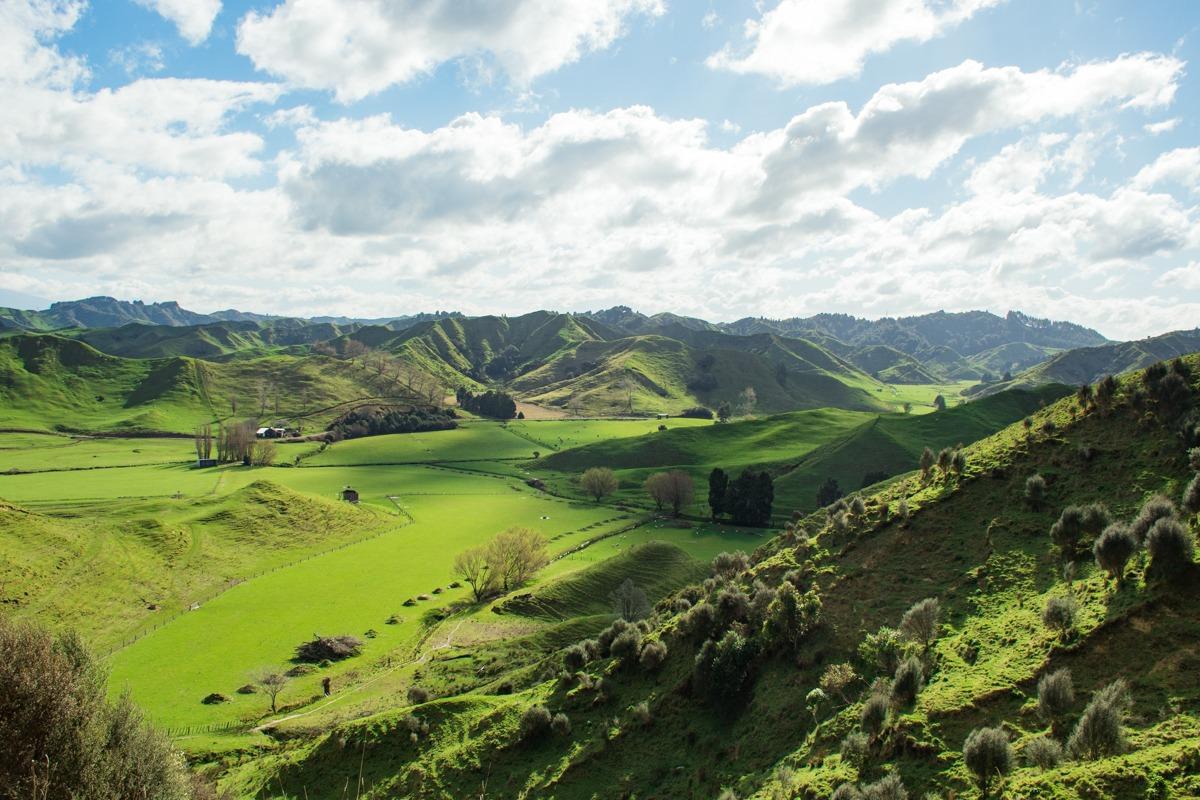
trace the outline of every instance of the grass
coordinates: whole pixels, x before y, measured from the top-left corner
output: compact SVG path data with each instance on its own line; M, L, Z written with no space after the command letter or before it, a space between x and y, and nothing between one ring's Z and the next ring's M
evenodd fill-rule
M85 469L105 467L188 462L196 458L192 441L183 439L153 438L128 439L114 438L82 438L43 434L0 433L0 472Z

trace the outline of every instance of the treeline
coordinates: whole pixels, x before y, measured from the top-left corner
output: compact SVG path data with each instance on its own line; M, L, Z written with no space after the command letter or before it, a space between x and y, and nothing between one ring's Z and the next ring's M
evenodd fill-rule
M459 388L456 393L456 398L459 406L464 409L473 413L498 419L511 419L517 416L516 402L512 396L503 392L490 390L480 394L475 394L464 388Z
M328 426L329 438L335 441L377 435L421 432L454 429L457 425L453 410L430 407L426 408L404 408L377 406L363 406L347 412Z
M774 498L773 480L768 472L746 469L735 479L731 480L725 471L716 467L709 475L708 500L713 520L717 520L727 513L733 523L739 525L763 527L770 523Z

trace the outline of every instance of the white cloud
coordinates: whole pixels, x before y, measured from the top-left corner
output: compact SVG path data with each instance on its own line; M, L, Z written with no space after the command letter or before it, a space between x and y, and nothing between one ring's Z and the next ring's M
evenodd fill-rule
M174 24L183 38L193 45L201 44L210 34L212 25L222 6L221 0L134 0L140 5L156 12Z
M1180 119L1176 117L1157 122L1144 125L1144 130L1152 135L1157 135L1169 132L1173 130L1178 126Z
M744 28L747 48L729 44L706 61L712 68L769 76L784 85L823 84L858 75L868 55L885 52L901 41L924 42L963 22L982 9L997 5L1004 0L859 0L855 2L831 2L827 0L782 0L758 19L747 20Z
M163 49L159 44L152 42L142 42L113 50L109 54L109 61L121 67L130 78L138 77L146 73L161 72L165 67L165 61Z
M1200 190L1200 147L1174 149L1162 154L1151 164L1141 169L1134 178L1134 184L1140 187L1149 188L1165 184L1173 184L1181 186L1193 192Z
M83 59L61 55L56 49L44 45L73 27L85 5L84 0L8 0L0 5L0 85L14 85L31 84L61 89L71 87L89 74Z
M720 22L720 18L715 10L710 10L701 18L701 26L706 30L710 30L716 27Z
M458 0L288 0L266 13L250 12L238 26L237 50L252 59L257 68L279 76L296 86L333 90L340 101L350 102L428 74L444 62L489 55L518 86L577 60L586 53L605 49L623 34L629 17L640 14L655 16L664 13L663 0L475 0L465 6Z
M1171 270L1160 276L1155 285L1160 288L1173 291L1183 290L1200 292L1200 261L1194 261L1187 265Z

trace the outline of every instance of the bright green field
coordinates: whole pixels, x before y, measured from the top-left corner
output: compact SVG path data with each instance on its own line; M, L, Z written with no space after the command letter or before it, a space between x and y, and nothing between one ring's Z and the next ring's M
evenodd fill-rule
M620 439L657 433L660 426L664 425L669 429L699 427L708 427L714 424L712 420L672 417L667 419L593 420L570 420L518 421L507 423L512 432L531 440L544 451L567 449L604 440Z
M452 430L368 437L335 443L322 452L304 459L305 466L331 466L377 464L399 464L424 462L519 458L531 458L535 445L508 431L500 423L470 422Z
M296 646L317 632L363 634L371 628L379 634L368 642L363 656L325 672L337 675L363 666L407 642L417 631L421 611L464 597L465 589L449 590L411 609L402 607L403 600L451 583L450 565L454 554L511 525L526 525L553 537L613 516L608 508L551 501L529 491L516 491L496 480L445 473L441 487L451 494L405 494L401 503L416 521L389 534L275 572L236 587L118 653L112 660L112 687L130 686L136 699L159 723L174 726L230 721L263 713L261 698L234 694L256 667L286 664ZM403 487L422 483L425 467L391 469L397 493L403 494ZM294 680L284 701L306 696L319 688L320 674ZM215 690L235 699L220 706L202 705L199 700ZM384 624L391 614L400 614L405 620L397 626Z
M158 438L121 439L117 438L83 439L51 435L18 433L1 433L0 438L0 472L14 469L27 471L57 469L71 469L194 461L195 451L191 440Z

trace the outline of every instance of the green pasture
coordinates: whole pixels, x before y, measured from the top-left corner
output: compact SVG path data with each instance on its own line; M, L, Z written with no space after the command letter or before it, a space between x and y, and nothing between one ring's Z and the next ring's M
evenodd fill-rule
M424 467L388 470L404 508L416 521L388 534L276 571L235 587L117 653L112 660L114 692L129 685L137 701L161 724L176 726L233 721L263 713L262 697L235 694L254 669L267 665L285 665L296 646L315 634L349 633L361 636L374 629L362 656L322 672L337 675L364 668L410 641L417 634L422 612L464 597L466 589L432 592L452 582L450 566L455 554L512 525L526 525L554 537L613 516L610 508L555 501L528 490L515 491L496 479L443 472L430 483ZM319 689L320 674L297 678L284 694L284 703L306 698ZM214 690L233 698L229 703L215 706L202 705L199 700ZM280 470L271 477L307 476L324 470ZM405 495L404 489L422 485L447 491ZM404 608L405 599L425 593L433 599ZM385 624L393 613L404 619L399 625ZM192 655L180 660L181 651Z
M429 462L519 458L531 458L536 445L510 432L501 423L481 422L470 422L451 430L364 437L332 444L323 451L304 459L303 465L316 467L379 464L399 464Z
M658 433L660 425L671 429L713 426L713 420L670 417L665 419L600 419L592 420L574 419L552 420L520 420L508 423L508 427L513 433L531 440L542 452L562 450L606 440L645 436Z
M894 410L901 412L905 403L911 403L911 414L926 414L935 411L934 398L941 393L949 407L966 402L961 392L979 383L975 380L962 380L952 382L928 384L884 384L882 388L876 387L872 390L878 399L893 406Z
M46 434L0 433L0 472L13 470L26 471L76 469L118 466L185 462L195 460L195 450L192 440L165 438L75 438Z

